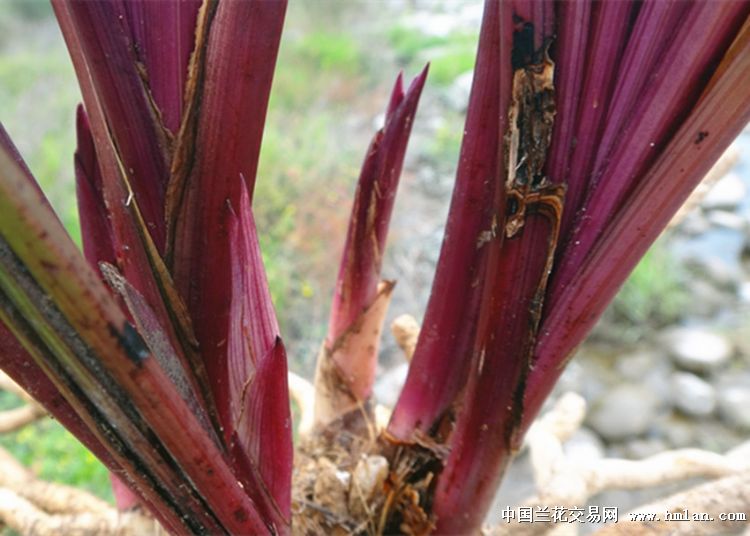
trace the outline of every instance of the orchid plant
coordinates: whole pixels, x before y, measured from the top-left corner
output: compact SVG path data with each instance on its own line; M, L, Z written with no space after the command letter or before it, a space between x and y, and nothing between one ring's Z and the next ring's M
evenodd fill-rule
M433 288L405 386L384 430L373 430L372 390L383 321L394 282L380 279L388 227L412 123L427 76L427 68L405 89L399 75L386 109L385 123L367 149L355 196L326 339L322 342L316 375L315 426L294 457L285 350L270 297L251 208L264 124L286 7L284 0L98 0L52 0L81 88L75 166L84 255L72 243L4 129L0 133L0 366L87 446L113 473L120 505L139 503L173 533L286 534L338 530L365 533L473 533L480 527L503 472L566 363L637 262L717 158L750 119L750 2L719 2L486 0L454 193ZM344 489L343 511L332 517L316 504L315 482L329 465L353 475L364 458L379 468L370 493Z

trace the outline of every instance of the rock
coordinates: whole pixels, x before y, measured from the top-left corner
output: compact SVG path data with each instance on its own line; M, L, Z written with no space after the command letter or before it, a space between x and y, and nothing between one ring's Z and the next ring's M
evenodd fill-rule
M740 231L744 229L746 225L746 220L740 215L732 212L721 210L713 211L708 214L708 220L712 225Z
M738 290L738 296L742 302L746 304L750 302L750 281L744 281L740 286Z
M720 389L718 395L718 400L719 412L723 420L728 424L738 429L745 431L750 431L750 388L739 385L729 385Z
M731 426L719 419L708 419L700 422L693 446L694 447L719 453L724 453L738 445L744 441L747 441L746 432Z
M742 277L742 273L739 263L730 263L716 256L704 256L687 262L696 266L698 272L702 274L713 283L722 289L727 290L734 291Z
M666 354L660 349L643 348L624 355L618 358L615 366L616 370L623 379L643 385L655 395L664 406L671 403L670 393L662 387L668 383L673 367Z
M691 236L700 235L706 232L710 226L708 219L703 215L701 211L694 210L687 214L683 221L679 223L679 229L681 232Z
M677 372L672 375L671 382L673 402L676 408L685 414L695 417L706 417L710 415L714 412L717 403L715 390L709 383L693 374L684 372Z
M726 364L731 357L733 350L731 345L727 339L717 333L697 328L680 327L671 329L662 334L662 341L678 367L697 373L705 373L717 370Z
M584 427L576 430L563 446L563 450L567 459L571 461L578 462L586 464L592 460L603 458L605 454L605 448L600 438L594 432L589 429Z
M657 397L643 386L635 384L625 384L617 387L606 393L595 405L587 420L590 427L607 441L615 441L640 436L648 430L656 416L659 404Z
M681 415L673 414L660 419L656 427L672 449L693 447L695 443L696 435L700 435L700 433L689 419Z
M583 367L579 362L574 359L568 363L555 386L555 393L561 394L572 391L578 393L582 393L584 385L587 380L587 377Z
M706 209L731 208L737 207L745 196L746 190L745 186L740 176L735 173L728 173L714 185L702 201L701 205Z
M662 353L656 350L648 349L642 349L618 357L616 364L616 368L618 372L624 379L636 381L640 381L656 366L663 365L664 360Z
M655 364L653 368L644 375L639 383L641 385L652 393L660 403L661 406L670 406L672 402L671 391L664 387L669 384L670 377L673 371L673 366L668 360L664 359L661 363ZM633 378L633 381L637 381L639 378Z
M405 381L408 371L408 363L404 363L392 368L383 374L376 382L373 388L376 400L380 403L388 407L393 408L397 401Z
M727 301L727 293L720 290L706 280L696 278L690 285L691 301L689 309L690 315L695 317L714 318L721 310L725 308Z
M644 459L667 450L667 446L665 442L658 438L647 438L643 439L638 439L630 441L625 445L624 453L627 458L637 460Z

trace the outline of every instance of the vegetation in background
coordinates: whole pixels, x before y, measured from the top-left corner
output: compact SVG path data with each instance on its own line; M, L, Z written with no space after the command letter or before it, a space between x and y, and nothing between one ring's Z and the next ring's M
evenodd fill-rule
M684 272L667 248L668 237L661 237L652 247L639 263L621 288L610 309L615 315L614 321L623 325L632 325L640 331L659 328L677 321L681 318L690 299L689 287Z
M416 70L420 64L430 61L430 82L445 86L451 84L458 76L471 71L474 66L476 54L476 33L460 31L454 31L444 35L428 34L418 28L397 24L388 31L387 37L399 64L410 70Z
M11 433L0 434L0 445L12 453L15 458L28 467L42 479L64 483L85 489L110 502L113 500L109 474L101 462L60 424L52 418L46 417ZM21 405L22 401L12 394L0 390L0 412Z

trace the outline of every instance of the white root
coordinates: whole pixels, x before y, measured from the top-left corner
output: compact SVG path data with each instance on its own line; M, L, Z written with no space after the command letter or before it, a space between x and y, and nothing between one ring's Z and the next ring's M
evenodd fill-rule
M0 412L0 434L13 432L33 422L46 415L45 411L42 407L35 403L30 403L23 406L3 411Z
M679 509L687 508L691 511L707 511L706 502L710 496L714 510L744 512L750 508L750 441L723 455L697 449L683 449L664 452L642 460L604 459L583 463L565 458L562 444L582 424L585 414L585 402L578 394L569 393L560 398L553 409L534 423L527 435L525 445L528 449L538 495L523 501L523 507L552 506L571 507L584 505L595 495L609 489L632 489L645 488L697 477L716 479L653 505L647 505L635 511L664 513L668 505L682 504ZM521 523L512 522L488 529L488 534L550 534L564 527L549 523ZM620 523L606 529L619 532L602 532L602 534L645 534L635 523ZM674 529L665 525L660 531L647 534L672 534ZM564 524L565 535L577 530L575 525ZM704 528L710 532L721 527L713 523L706 523ZM697 524L681 522L687 528ZM739 523L733 522L735 531Z
M391 328L392 333L398 345L403 352L408 362L410 362L415 350L420 330L420 326L414 317L404 313L392 321Z
M288 380L290 395L298 405L301 415L298 427L298 432L302 435L306 435L312 430L314 423L315 390L311 382L291 371L288 374Z
M4 524L20 534L50 535L61 534L86 535L90 534L137 535L164 534L156 521L140 512L119 512L109 504L85 491L69 486L38 480L7 451L0 447L0 525Z
M747 521L733 521L722 519L721 515L729 513L742 513L746 515L750 509L750 470L699 485L688 490L637 508L631 513L658 514L659 521L629 521L630 515L626 515L619 523L608 525L596 533L599 536L613 536L629 534L648 535L667 535L734 534L743 528ZM695 513L707 514L714 520L701 522L669 521L665 519L665 512L680 513L686 511L690 517Z
M92 512L68 514L48 514L31 502L13 490L0 487L0 521L19 534L32 534L36 536L56 536L62 534L73 536L89 536L105 534L123 536L143 536L153 534L165 534L154 520L136 512L127 512L121 513L112 508L105 512Z

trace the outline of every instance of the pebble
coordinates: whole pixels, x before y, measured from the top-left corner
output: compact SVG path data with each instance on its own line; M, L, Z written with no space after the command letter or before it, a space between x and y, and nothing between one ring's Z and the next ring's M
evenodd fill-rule
M709 229L711 224L705 216L699 211L691 211L679 225L680 232L684 233L691 236L701 235Z
M661 366L664 362L660 351L649 349L642 349L623 355L617 359L616 366L617 371L624 379L636 381L642 380L656 366Z
M708 215L708 221L713 225L739 231L743 230L746 225L746 220L740 215L735 213L722 210L715 211L711 211Z
M718 398L719 412L723 420L728 424L736 428L746 431L750 431L750 388L738 385L730 385L721 388L718 394Z
M664 441L658 438L645 438L643 439L636 439L628 442L623 450L623 452L628 459L641 460L667 450L667 446Z
M701 434L695 430L692 421L681 415L673 414L665 417L657 422L656 427L664 438L671 448L688 448L695 446L696 436Z
M701 204L705 209L719 209L717 208L729 209L737 207L742 201L746 192L746 188L740 176L735 173L727 173L724 177L717 182L706 195Z
M560 394L572 391L578 393L582 393L585 384L588 378L588 376L581 363L574 358L566 366L555 387L555 392L560 393Z
M750 303L750 281L745 281L740 284L740 286L738 291L738 295L741 301L745 303Z
M691 282L690 291L691 296L690 313L693 317L713 318L726 307L727 298L726 294L718 289L712 284L705 280L697 279Z
M670 362L663 360L667 362L659 365L655 365L641 380L639 384L650 391L656 398L662 406L670 406L672 403L672 398L670 390L664 387L669 384L669 380L673 369Z
M702 418L711 415L716 408L717 402L715 390L713 386L704 380L691 373L683 372L677 372L672 375L671 382L673 403L676 408L685 414L690 416Z
M678 327L669 330L662 334L662 341L678 367L690 371L698 373L705 373L717 370L724 366L731 357L733 349L728 340L719 334L703 329L696 328Z
M716 257L702 257L686 261L688 265L692 265L697 270L699 274L703 275L715 285L722 289L732 291L736 289L737 283L741 276L741 269L738 263L734 262L730 263L723 259Z
M656 396L648 389L638 384L625 384L616 387L605 394L594 406L587 420L590 427L604 439L608 441L615 441L640 436L648 430L657 414L659 402Z
M662 350L643 348L624 355L617 359L615 368L622 379L640 384L650 390L663 405L671 404L670 390L664 389L673 370L671 362Z
M408 363L403 363L390 369L381 376L376 382L373 388L376 400L381 404L391 408L395 406L406 379L408 372Z

